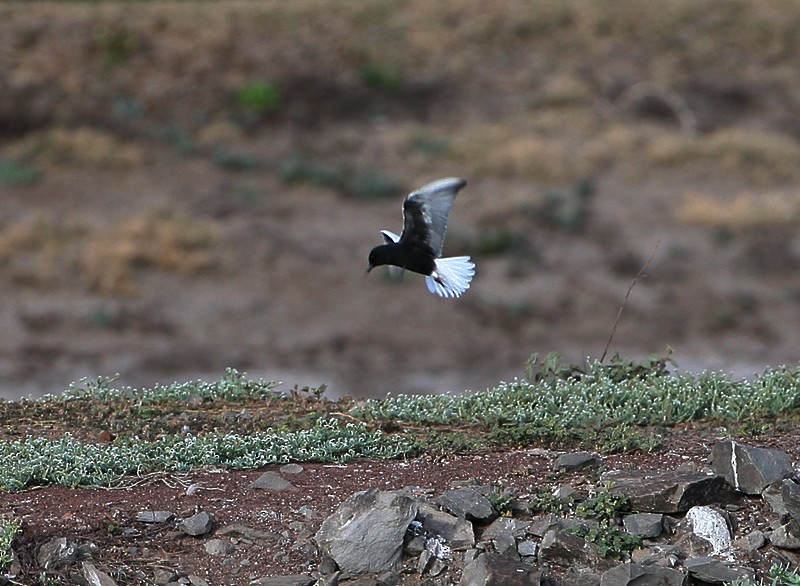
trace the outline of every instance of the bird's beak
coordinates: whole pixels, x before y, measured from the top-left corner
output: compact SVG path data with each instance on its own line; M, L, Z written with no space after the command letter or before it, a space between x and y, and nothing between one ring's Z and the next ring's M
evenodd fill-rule
M374 267L374 265L369 265L364 274L365 278L369 273Z

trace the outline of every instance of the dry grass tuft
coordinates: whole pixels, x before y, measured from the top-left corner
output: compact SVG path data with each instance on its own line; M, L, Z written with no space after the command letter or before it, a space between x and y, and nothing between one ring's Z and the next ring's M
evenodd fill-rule
M51 287L59 281L68 281L78 275L89 290L105 294L131 295L137 293L136 270L159 270L187 275L195 274L210 265L213 248L219 241L219 236L213 224L172 213L151 213L127 217L109 228L90 227L87 222L62 220L54 216L40 216L0 231L0 267L10 278L18 283L36 287Z
M757 185L771 185L800 178L800 146L790 138L779 134L732 128L719 131L704 137L695 138L676 134L666 134L652 140L646 150L646 158L653 164L664 166L679 166L702 160L715 164L725 171L739 174Z
M508 127L503 125L482 125L453 140L451 154L460 164L478 174L500 177L523 177L547 183L562 183L571 182L587 175L591 170L591 163L582 145L572 146L564 137L550 137L534 132L510 136Z
M140 146L120 140L112 135L96 129L85 127L74 128L56 127L27 135L9 148L9 153L16 159L46 164L69 165L84 167L121 169L140 167L146 160L145 152Z
M787 226L800 223L800 193L743 191L728 201L723 201L714 196L689 190L685 195L675 213L677 219L683 223L712 228L721 228L733 230Z
M82 273L85 281L90 290L108 294L134 294L137 289L135 284L134 273L137 268L152 268L187 275L195 274L209 266L211 258L211 249L218 241L218 234L211 224L173 214L151 214L125 218L113 229L96 235L86 243L81 258Z

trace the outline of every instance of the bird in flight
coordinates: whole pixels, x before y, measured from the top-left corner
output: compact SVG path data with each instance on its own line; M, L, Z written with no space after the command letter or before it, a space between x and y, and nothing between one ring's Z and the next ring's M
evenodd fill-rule
M403 230L401 236L388 230L381 230L385 243L372 249L369 255L368 274L375 266L386 265L400 273L405 269L424 275L427 287L430 292L445 298L460 297L469 287L475 272L475 265L469 256L441 258L450 210L458 191L466 185L466 180L459 178L446 178L432 182L409 194L403 202Z

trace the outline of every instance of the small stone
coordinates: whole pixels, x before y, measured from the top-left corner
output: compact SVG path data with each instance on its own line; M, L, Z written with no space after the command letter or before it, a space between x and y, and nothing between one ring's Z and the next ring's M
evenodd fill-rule
M792 519L787 523L783 524L773 531L766 535L769 540L775 547L791 550L800 550L800 526L796 520Z
M785 508L789 515L796 520L800 522L800 486L793 481L786 478L782 484L781 491L781 497Z
M299 474L305 470L301 465L294 463L291 463L283 465L279 468L280 473L285 474L289 474L294 475Z
M176 572L170 569L160 568L156 568L153 572L153 581L157 586L162 586L174 581L179 576Z
M704 583L715 584L722 584L752 580L755 576L755 572L749 568L733 567L728 566L721 562L709 557L702 557L685 560L684 565L690 576Z
M523 562L508 559L495 552L490 552L477 557L464 568L460 585L469 586L478 584L488 586L522 586L537 585L541 583L541 575L537 568Z
M516 538L524 536L529 523L524 521L506 517L500 517L490 524L483 533L481 537L482 542L492 541L495 551L508 557L515 557L517 554L517 549Z
M286 575L288 576L267 577L254 580L249 583L249 586L310 586L315 583L315 579L307 575Z
M604 572L601 576L600 586L632 586L637 585L684 586L687 577L680 571L674 569L656 566L649 566L631 563L618 565Z
M759 530L755 530L733 542L733 546L740 550L747 552L755 552L766 544L766 538L763 532Z
M242 524L230 524L217 529L216 534L221 536L228 535L239 535L247 539L254 540L258 540L262 539L266 540L275 541L279 539L278 533L269 532L256 529L250 527Z
M661 535L663 528L663 515L656 513L640 513L624 516L623 521L625 529L628 533L647 539L654 539Z
M753 447L731 440L725 440L716 443L713 447L711 455L712 467L715 472L723 475L730 485L740 492L752 495L760 494L771 483L790 477L793 472L790 454L779 450Z
M180 523L178 528L187 535L194 536L199 536L207 534L212 530L214 520L212 516L205 512L202 511L194 515L185 519Z
M218 556L228 555L236 549L235 545L229 541L220 539L212 539L204 543L204 548L209 555Z
M84 577L88 583L93 586L117 586L117 583L109 576L105 573L99 570L91 563L85 561L81 563Z
M710 543L713 549L713 553L716 554L723 552L730 548L731 544L731 534L726 520L721 513L710 507L704 506L697 506L691 508L687 513L685 518L691 525L694 534Z
M208 582L202 578L198 576L194 575L189 575L188 577L189 583L193 586L210 586Z
M592 571L575 568L569 568L562 578L561 585L564 586L600 586L601 576Z
M788 511L785 504L782 493L783 491L783 484L792 480L787 479L783 479L773 483L763 490L761 494L762 498L770 507L776 515L781 516L788 514Z
M174 519L175 515L169 511L139 511L136 515L135 520L144 523L163 523L168 522Z
M300 490L278 473L273 471L268 471L261 476L249 485L249 488L254 489L261 489L279 491L289 491L296 492Z
M519 543L517 547L518 554L523 557L532 557L537 555L538 548L538 544L534 541L530 540L526 540Z
M437 509L426 503L420 503L416 518L421 522L425 530L444 539L453 550L467 549L474 546L475 540L472 523L462 518L456 517Z
M446 491L436 500L438 504L454 515L473 521L488 521L495 518L499 515L488 499L476 489L466 487Z
M529 534L541 538L551 529L560 528L561 524L561 519L557 515L550 513L546 514L546 515L535 517L529 525L527 530Z
M40 567L46 570L51 570L73 564L77 559L77 552L75 544L62 537L49 540L40 546L37 558L38 563Z
M692 506L728 502L736 494L727 485L722 475L708 475L701 472L686 472L640 469L626 470L615 470L602 474L603 482L614 482L610 492L614 494L623 494L629 497L631 508L640 512L671 513L688 511Z
M553 466L553 470L563 470L568 472L578 470L585 468L599 468L602 464L602 460L598 455L588 452L576 452L559 455L554 461Z
M564 530L556 530L547 531L541 542L538 555L540 562L546 562L565 567L578 566L584 566L597 567L602 563L595 544L589 542L578 536Z

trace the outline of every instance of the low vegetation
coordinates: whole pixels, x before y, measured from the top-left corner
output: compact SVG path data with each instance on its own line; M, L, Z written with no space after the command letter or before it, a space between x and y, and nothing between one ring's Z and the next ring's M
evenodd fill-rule
M0 404L0 489L16 491L31 485L113 485L127 476L156 471L183 471L208 466L250 468L290 461L342 461L360 457L393 458L424 453L442 456L488 446L540 445L586 447L604 452L658 449L658 429L681 423L703 421L745 422L751 428L757 420L791 415L800 403L799 371L786 367L772 369L753 379L735 381L720 373L674 374L668 370L669 357L653 357L639 363L616 357L606 363L594 361L583 367L561 363L555 355L540 361L534 357L529 364L528 379L504 383L480 393L431 396L395 396L357 403L347 398L335 403L324 398L325 388L280 390L274 382L252 380L231 368L216 382L193 381L140 389L114 387L112 378L74 384L63 394Z

